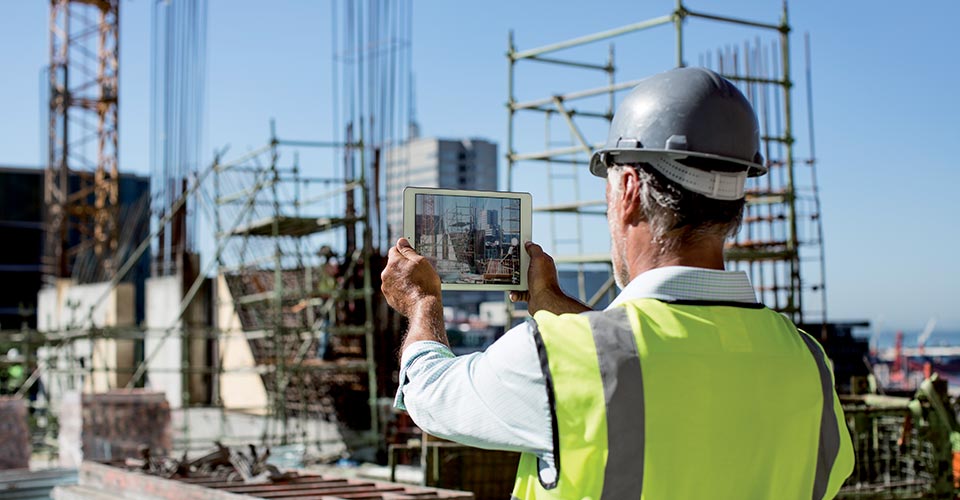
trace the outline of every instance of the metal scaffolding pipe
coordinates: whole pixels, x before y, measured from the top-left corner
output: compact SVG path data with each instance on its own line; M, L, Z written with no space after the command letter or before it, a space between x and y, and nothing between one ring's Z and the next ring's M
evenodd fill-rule
M561 59L540 57L541 56L533 56L528 58L529 60L553 64L575 67L586 69L591 69L603 71L608 71L611 69L609 64L605 65L601 65L592 63L587 63L575 61L570 61Z
M275 142L277 146L305 147L324 148L359 148L363 147L362 143L357 142L353 143L346 143L331 141L292 140L282 139L276 139Z
M780 31L790 29L784 24L773 24L747 20L732 17L722 16L687 10L684 12L688 16L708 20L737 24L741 25L773 30Z
M674 22L674 14L667 15L609 30L564 41L540 47L519 52L509 52L508 57L513 60L527 59L544 54L580 45L587 44L662 25Z
M515 111L528 109L553 104L556 97L564 101L575 100L594 96L606 93L619 91L631 88L640 83L644 79L637 79L610 85L579 91L569 93L521 103L509 104L510 108Z
M509 155L509 159L514 162L530 160L541 160L550 159L553 161L558 161L552 157L579 153L583 151L585 147L581 146L573 146L532 153L516 154ZM594 148L602 147L602 144L597 143L592 146Z
M608 120L612 119L612 113L606 112L582 111L570 107L567 112L572 116L581 116L589 118L595 118ZM528 111L536 111L548 114L553 114L559 112L554 108L539 106L538 107L526 108L524 109Z
M723 78L733 81L736 81L748 83L755 83L779 85L783 85L788 83L789 81L770 78L755 77L749 76L742 76L720 73Z

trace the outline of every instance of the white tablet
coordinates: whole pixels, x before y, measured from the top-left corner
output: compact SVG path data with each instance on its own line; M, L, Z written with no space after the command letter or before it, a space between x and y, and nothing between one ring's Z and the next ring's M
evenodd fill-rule
M530 193L461 190L408 187L404 190L403 213L403 234L418 253L426 258L439 273L443 290L527 290L527 270L530 260L523 246L531 238L531 197Z

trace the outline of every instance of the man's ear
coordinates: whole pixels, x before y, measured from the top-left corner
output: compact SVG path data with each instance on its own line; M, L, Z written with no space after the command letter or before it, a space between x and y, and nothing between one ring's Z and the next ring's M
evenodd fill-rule
M619 178L619 198L613 201L618 204L621 223L631 225L638 223L641 219L641 211L639 194L640 188L639 176L635 168L624 168Z

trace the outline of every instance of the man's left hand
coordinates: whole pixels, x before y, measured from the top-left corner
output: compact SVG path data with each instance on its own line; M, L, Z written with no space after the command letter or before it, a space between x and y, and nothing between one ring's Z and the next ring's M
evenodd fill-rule
M389 305L403 315L409 318L414 312L418 306L426 305L434 301L439 303L441 296L441 282L438 274L426 259L418 254L412 247L406 238L400 238L395 246L390 249L388 255L388 262L381 275L382 284L381 289L384 294Z

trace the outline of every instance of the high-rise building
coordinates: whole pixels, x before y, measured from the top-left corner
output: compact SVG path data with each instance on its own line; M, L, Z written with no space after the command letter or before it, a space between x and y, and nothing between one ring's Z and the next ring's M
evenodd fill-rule
M386 150L386 211L389 235L392 242L402 233L403 205L403 189L408 186L479 190L497 190L497 144L483 139L446 139L421 137L412 139L403 145Z
M44 187L45 171L43 167L0 167L0 242L6 243L0 247L0 288L0 329L37 328L37 295L43 284L44 204ZM115 255L120 265L137 245L149 235L149 223L147 205L149 201L150 181L147 177L121 172L118 177L118 201L119 207L120 251ZM144 283L149 274L150 250L146 251L123 279L133 282L136 291L134 317L138 322L144 318ZM95 258L90 247L79 255L71 277L82 283L88 281L97 268L89 263ZM81 236L73 229L66 234L65 242L72 247L81 242ZM82 181L72 172L68 178L72 190ZM92 193L87 201L94 203Z

